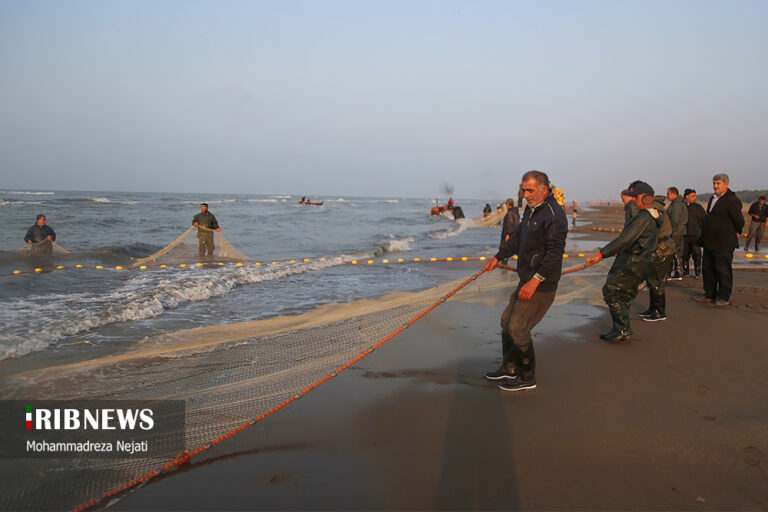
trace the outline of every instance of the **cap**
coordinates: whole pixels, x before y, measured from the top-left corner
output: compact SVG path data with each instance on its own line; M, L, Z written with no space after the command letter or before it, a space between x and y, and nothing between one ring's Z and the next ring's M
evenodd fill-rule
M692 193L696 193L697 192L693 189L688 188L684 190L684 194L682 195L686 196Z
M205 207L208 208L208 204L206 203L201 203L200 205L201 207Z
M506 204L510 204L510 205L514 204L515 200L512 198L507 198L505 202Z
M645 194L653 196L655 195L653 188L645 182L638 180L630 184L627 190L627 195L631 197L636 197L640 195Z

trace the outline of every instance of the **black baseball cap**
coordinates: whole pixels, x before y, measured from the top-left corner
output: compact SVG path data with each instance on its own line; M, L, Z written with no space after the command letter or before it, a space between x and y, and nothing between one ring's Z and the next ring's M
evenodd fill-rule
M626 195L632 197L636 197L643 194L654 196L655 194L653 189L650 185L642 181L638 180L631 183L626 191Z

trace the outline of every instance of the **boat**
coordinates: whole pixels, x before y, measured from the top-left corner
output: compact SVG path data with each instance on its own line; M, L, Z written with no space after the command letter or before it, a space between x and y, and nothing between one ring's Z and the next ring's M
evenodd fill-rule
M298 201L298 204L308 205L315 206L322 206L324 202L324 201L317 202L305 201Z

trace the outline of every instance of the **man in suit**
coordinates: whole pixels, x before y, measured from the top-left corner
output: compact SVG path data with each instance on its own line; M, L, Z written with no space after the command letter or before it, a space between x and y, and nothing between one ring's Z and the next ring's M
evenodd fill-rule
M711 302L716 305L723 306L729 305L733 284L732 262L734 250L738 247L738 236L741 232L745 223L742 211L742 203L733 191L729 190L729 177L722 173L713 176L713 186L714 194L708 203L702 228L703 262L703 282L705 295L695 300L702 302Z

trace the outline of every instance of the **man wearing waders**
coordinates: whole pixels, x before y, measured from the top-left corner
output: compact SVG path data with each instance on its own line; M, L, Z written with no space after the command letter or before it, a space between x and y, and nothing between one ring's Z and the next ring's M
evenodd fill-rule
M675 252L673 256L673 264L674 272L667 277L674 280L682 280L681 274L683 270L682 265L684 246L684 238L687 232L688 215L688 211L683 198L679 194L677 187L670 187L667 191L667 197L670 201L666 211L670 221L672 229L671 236L675 246Z
M662 222L659 226L658 246L652 255L652 268L647 280L650 298L649 309L637 315L644 321L653 322L666 320L665 297L665 283L671 271L676 251L675 241L672 236L673 230L670 218L664 211L664 196L655 196L651 207L662 214L656 223Z
M507 240L502 239L500 250L485 266L485 270L491 272L501 260L518 254L517 269L519 283L501 317L503 358L499 370L485 374L487 379L501 382L498 388L505 391L532 390L536 388L535 371L535 357L531 334L531 329L539 323L553 303L561 273L563 256L568 228L564 211L557 203L550 191L548 178L545 173L533 170L523 174L521 186L527 203L517 236L512 232Z
M205 203L201 203L201 212L195 215L193 219L193 225L198 228L199 252L199 257L205 257L207 250L208 256L212 256L215 249L213 230L221 231L215 216L208 211L208 205Z
M631 218L617 238L601 249L596 256L586 260L591 265L602 260L604 256L617 256L609 272L603 290L604 299L609 308L613 323L611 331L601 334L600 339L615 343L619 343L629 339L632 334L630 323L630 301L637 295L639 284L648 279L652 266L651 256L658 246L658 229L657 219L661 219L661 213L652 207L654 191L646 182L634 181L625 193L632 199L639 212Z

